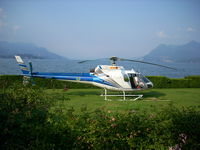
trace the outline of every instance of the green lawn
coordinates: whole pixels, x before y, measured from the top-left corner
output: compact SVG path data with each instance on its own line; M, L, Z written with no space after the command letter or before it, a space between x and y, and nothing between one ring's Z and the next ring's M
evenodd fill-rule
M104 91L100 89L71 89L67 91L55 89L50 89L45 91L50 95L53 96L54 104L51 109L52 111L57 110L67 111L70 109L74 109L76 113L80 113L84 110L91 112L97 109L102 109L106 111L124 113L132 111L137 111L154 112L162 110L165 107L169 107L169 105L173 105L179 108L191 106L196 106L200 110L200 88L189 88L185 89L151 89L151 90L135 92L134 94L144 94L143 98L136 101L117 101L118 97L113 97L111 101L104 101L104 97L100 96ZM117 94L118 92L114 93Z

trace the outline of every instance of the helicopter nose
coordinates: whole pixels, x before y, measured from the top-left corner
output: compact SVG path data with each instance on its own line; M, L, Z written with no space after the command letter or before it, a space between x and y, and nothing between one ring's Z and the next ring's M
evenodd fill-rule
M147 87L149 88L153 88L153 83L147 83Z

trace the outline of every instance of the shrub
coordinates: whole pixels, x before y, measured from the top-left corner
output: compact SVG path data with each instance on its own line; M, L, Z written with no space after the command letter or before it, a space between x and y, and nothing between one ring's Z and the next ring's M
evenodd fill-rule
M73 136L71 134L71 130L66 123L63 127L63 124L59 124L58 118L62 116L53 115L49 113L49 108L54 100L49 96L41 89L35 86L29 85L25 86L18 84L14 84L8 88L0 90L0 135L0 149L61 149L71 149L73 142L70 140L73 140Z
M93 114L88 114L87 112L76 118L73 125L74 130L77 132L77 137L75 143L75 148L78 149L169 149L169 147L173 147L178 144L181 148L194 149L199 149L200 138L199 140L200 132L199 124L200 122L200 112L195 110L194 108L186 108L182 110L177 109L172 106L169 106L164 110L155 114L134 113L120 114L109 114L104 111L98 110ZM183 134L185 137L185 144L181 137Z
M22 80L23 76L15 75L0 75L0 89L3 89L7 88L12 85L17 83L18 84L22 84Z
M0 97L1 97L0 106L0 138L1 148L6 149L25 149L34 145L37 145L44 141L42 137L48 132L48 128L45 128L46 124L46 119L47 117L49 104L47 103L47 99L43 92L39 89L31 87L26 87L18 85L14 85L7 89L1 90Z
M199 126L200 122L200 111L196 108L186 108L178 109L170 105L161 111L152 113L136 112L131 111L123 114L110 112L103 109L99 109L93 112L89 112L85 106L81 110L82 112L78 114L74 114L74 108L65 109L62 105L53 109L48 110L55 100L48 96L43 90L36 87L28 86L14 85L7 89L0 90L0 140L0 149L168 149L177 145L184 149L198 149L200 141L200 130Z

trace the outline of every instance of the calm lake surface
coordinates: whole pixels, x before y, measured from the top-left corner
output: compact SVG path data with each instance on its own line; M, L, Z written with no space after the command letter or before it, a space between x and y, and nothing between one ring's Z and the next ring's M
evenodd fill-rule
M151 75L159 76L157 75L165 76L175 78L179 78L191 75L200 75L200 63L162 63L162 65L165 65L179 69L178 70L178 71L162 68L145 64L141 64L129 62L118 62L117 65L125 66L123 67L128 70L133 68L134 69L142 73L142 74L150 76ZM32 61L33 67L33 71L36 72L71 72L73 73L78 72L82 73L87 72L89 72L90 69L94 68L98 65L110 65L110 61L103 60L97 61L91 61L86 63L80 64L77 63L77 61L62 60L48 59L24 59L25 63L28 65L28 61ZM21 74L21 72L17 63L15 59L0 59L0 74L8 74L17 75Z

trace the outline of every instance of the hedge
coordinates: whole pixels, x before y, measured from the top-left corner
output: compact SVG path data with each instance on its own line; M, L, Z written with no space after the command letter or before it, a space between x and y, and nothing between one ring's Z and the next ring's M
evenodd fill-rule
M44 90L38 88L21 86L18 84L16 85L4 90L0 89L0 140L0 149L10 150L14 150L55 149L61 150L62 149L78 149L94 149L98 150L105 149L143 149L147 150L154 149L186 149L197 150L200 146L200 130L199 126L200 122L200 111L195 107L191 107L178 109L171 105L156 113L133 112L129 112L122 114L115 114L102 109L98 109L93 112L90 112L86 109L82 109L82 113L76 115L73 108L60 108L50 111L48 111L54 103L55 99L49 95L45 94Z
M38 78L34 78L33 83L40 87L50 89L54 88L57 89L61 89L65 88L72 89L91 88L99 88L97 87L89 84L85 84L74 82L63 81L54 79L46 79ZM23 76L17 75L0 75L0 88L6 88L11 85L16 84L14 83L22 84L23 80Z
M147 76L153 83L154 84L154 88L200 88L200 76L188 76L184 78L178 78L180 79L173 78L169 78L162 76ZM76 82L61 81L53 79L47 79L35 78L34 81L37 85L37 86L50 89L51 88L59 89L68 88L74 89L93 88L99 88L89 84L76 83ZM21 84L23 80L23 77L18 75L0 75L0 88L5 88L14 83L18 83Z
M187 76L186 79L191 81L190 82L190 84L189 82L190 87L200 87L200 76Z

